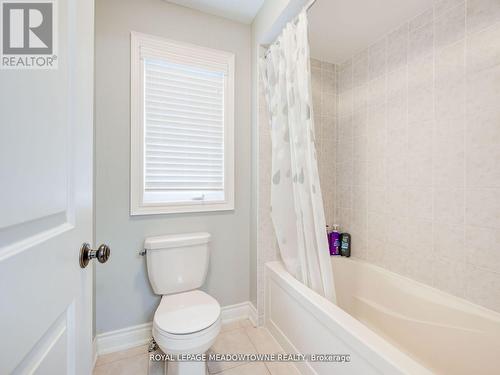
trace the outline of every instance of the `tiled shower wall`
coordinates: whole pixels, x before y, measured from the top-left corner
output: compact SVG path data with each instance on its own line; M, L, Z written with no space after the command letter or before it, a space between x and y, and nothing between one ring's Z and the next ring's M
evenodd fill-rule
M338 67L337 78L338 100L338 116L336 170L336 219L353 237L353 255L500 312L500 0L444 0L436 2L435 6L384 37L369 48Z
M311 75L313 99L313 109L315 128L315 144L317 155L319 175L325 213L326 223L330 225L334 224L335 182L335 164L336 154L335 150L336 134L336 65L311 59Z

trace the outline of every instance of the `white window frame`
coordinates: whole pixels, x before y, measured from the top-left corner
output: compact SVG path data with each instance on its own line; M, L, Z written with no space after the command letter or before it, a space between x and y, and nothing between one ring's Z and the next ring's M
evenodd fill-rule
M162 214L234 210L234 83L235 57L234 53L212 49L135 32L131 32L131 149L130 172L130 215L139 215ZM159 58L176 54L187 56L197 61L204 61L208 64L218 64L227 67L224 92L224 200L218 201L209 201L197 200L186 202L158 202L152 203L144 201L144 125L144 62L143 58L144 54Z

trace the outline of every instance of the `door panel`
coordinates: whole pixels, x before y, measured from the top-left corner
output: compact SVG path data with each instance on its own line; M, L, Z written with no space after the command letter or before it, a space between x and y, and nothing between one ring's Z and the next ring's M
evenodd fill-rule
M92 267L81 269L78 262L79 250L82 242L92 242L93 84L93 0L57 0L58 68L53 70L0 70L0 307L0 374L20 373L61 374L90 374L92 365L92 289Z

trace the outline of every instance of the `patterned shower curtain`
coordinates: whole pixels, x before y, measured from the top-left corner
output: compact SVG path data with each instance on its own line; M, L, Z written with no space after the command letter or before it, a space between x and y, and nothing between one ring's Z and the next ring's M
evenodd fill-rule
M314 144L314 129L308 36L308 25L306 11L302 11L295 21L289 22L276 42L269 49L265 57L261 61L261 69L270 115L272 147L271 215L281 255L286 268L293 276L318 293L335 302L335 291L326 233L326 225L318 172L316 152Z

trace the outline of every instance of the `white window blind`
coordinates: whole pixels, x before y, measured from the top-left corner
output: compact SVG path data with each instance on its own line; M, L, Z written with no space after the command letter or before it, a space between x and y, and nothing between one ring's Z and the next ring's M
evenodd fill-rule
M185 192L184 196L188 198L192 192L191 199L203 199L203 195L213 195L217 192L224 193L224 110L223 106L224 84L224 74L189 67L164 61L145 59L145 190L155 192Z
M232 112L233 78L232 63L234 57L225 52L220 53L200 47L155 39L147 39L141 33L135 43L140 63L137 73L141 75L135 88L140 91L135 96L140 116L137 134L142 134L142 143L139 156L134 150L134 140L132 144L132 157L143 159L132 165L132 183L137 185L136 177L142 176L141 187L132 187L132 205L139 208L140 213L146 212L148 206L153 207L153 213L198 211L217 209L232 209L233 203L233 156L232 143L233 129ZM134 165L143 169L134 174ZM134 194L142 197L138 203ZM174 209L167 206L178 206Z

